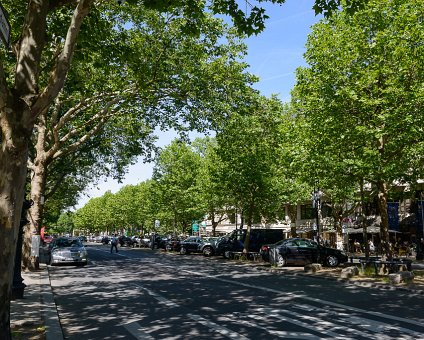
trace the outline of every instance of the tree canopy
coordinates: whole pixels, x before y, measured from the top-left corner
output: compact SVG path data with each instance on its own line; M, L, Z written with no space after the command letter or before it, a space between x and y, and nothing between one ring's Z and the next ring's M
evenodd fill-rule
M315 177L335 186L349 179L358 183L362 180L373 185L375 191L378 195L384 241L389 244L388 233L387 200L390 186L400 182L414 183L424 175L423 149L424 145L422 105L424 97L422 87L424 72L423 28L421 20L423 1L400 2L387 0L368 2L364 9L352 15L343 11L314 26L308 40L305 56L308 66L299 69L297 73L297 83L293 93L298 112L305 120L305 144L310 151L307 162L316 172Z

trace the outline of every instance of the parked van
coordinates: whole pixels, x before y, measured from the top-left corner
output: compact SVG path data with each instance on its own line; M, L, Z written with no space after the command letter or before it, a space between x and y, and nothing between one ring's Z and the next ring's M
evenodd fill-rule
M216 241L215 248L215 255L222 255L227 258L230 258L232 252L238 252L243 251L244 247L244 243L246 235L246 229L237 229L226 235L220 238ZM272 244L278 242L284 238L284 234L282 229L254 229L252 228L250 233L249 252L258 252L263 244Z

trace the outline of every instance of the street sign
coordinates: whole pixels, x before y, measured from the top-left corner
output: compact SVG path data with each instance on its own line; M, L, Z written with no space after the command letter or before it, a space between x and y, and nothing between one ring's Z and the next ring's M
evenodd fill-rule
M0 5L0 36L3 43L6 47L9 47L10 39L10 33L11 27L5 10L1 4Z
M196 222L192 224L192 230L193 232L197 232L199 229L199 227L198 222L197 224Z

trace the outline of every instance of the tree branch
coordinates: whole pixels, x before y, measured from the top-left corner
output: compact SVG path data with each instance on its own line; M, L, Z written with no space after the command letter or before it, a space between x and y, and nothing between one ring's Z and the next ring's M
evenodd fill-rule
M88 15L90 7L93 4L94 0L80 0L75 8L67 34L62 52L57 59L57 63L51 73L48 84L37 100L33 107L33 114L38 114L44 109L48 107L57 96L63 87L71 63L77 39L78 34L84 18Z

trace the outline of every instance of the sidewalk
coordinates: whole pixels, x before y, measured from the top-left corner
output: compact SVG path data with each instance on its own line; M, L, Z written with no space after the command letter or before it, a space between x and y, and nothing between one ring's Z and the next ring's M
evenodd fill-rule
M32 272L22 272L23 283L26 285L24 292L24 299L11 300L11 310L10 315L12 335L12 339L27 340L63 340L63 335L52 293L46 265L40 263L40 270Z

